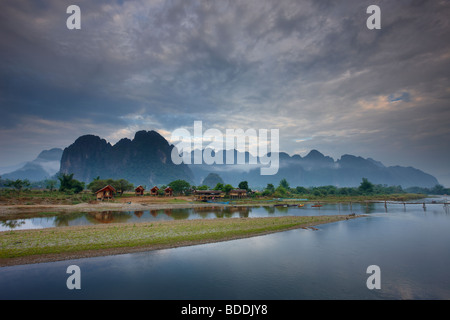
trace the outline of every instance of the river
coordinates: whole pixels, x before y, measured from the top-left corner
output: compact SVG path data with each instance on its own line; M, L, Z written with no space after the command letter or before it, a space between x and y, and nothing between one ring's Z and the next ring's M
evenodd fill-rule
M0 299L162 299L166 300L225 299L273 300L310 299L450 299L450 215L447 207L427 202L426 209L420 204L409 205L389 204L387 210L383 204L357 205L353 204L351 209L343 205L325 205L319 208L277 207L260 207L226 211L217 209L200 213L195 211L165 212L119 213L128 216L124 221L131 222L152 219L228 218L278 215L345 214L352 212L366 215L361 218L318 226L318 231L301 229L231 241L147 252L0 268ZM69 290L65 283L70 274L66 273L68 265L76 265L80 268L81 290ZM369 289L366 282L371 275L366 269L373 265L379 266L378 281L381 289ZM20 227L28 226L35 227L55 226L55 221L45 217L46 222L26 221ZM100 223L95 219L79 216L65 224Z

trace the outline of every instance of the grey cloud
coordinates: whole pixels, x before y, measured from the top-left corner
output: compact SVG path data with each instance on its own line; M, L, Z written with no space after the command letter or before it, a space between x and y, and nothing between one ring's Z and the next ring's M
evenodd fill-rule
M337 153L345 149L345 153L370 152L369 142L373 147L375 159L379 153L385 159L406 159L393 148L386 148L382 141L389 136L403 146L415 146L411 136L420 137L421 144L438 137L447 146L448 109L450 52L448 19L450 7L448 2L426 1L373 1L382 8L382 30L376 31L366 29L366 4L359 1L263 1L259 0L233 1L77 1L82 10L82 29L73 33L65 28L65 9L70 1L10 1L4 1L0 15L0 103L5 114L0 124L14 129L23 114L61 121L86 118L111 132L116 129L139 123L126 120L133 114L151 118L161 129L170 130L180 126L191 126L194 120L204 120L210 127L279 127L284 146L290 152L307 147ZM399 97L404 92L408 93L412 108L361 108L361 103L373 103L384 97ZM419 122L421 135L417 135L407 120L408 116L414 116L413 123ZM301 137L317 137L305 143L288 143ZM435 128L443 128L434 135Z

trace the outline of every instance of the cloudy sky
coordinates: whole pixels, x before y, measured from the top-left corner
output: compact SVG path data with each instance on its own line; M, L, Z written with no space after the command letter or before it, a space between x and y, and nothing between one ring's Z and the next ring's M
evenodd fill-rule
M124 137L132 138L137 130L156 130L168 138L173 130L181 127L192 128L194 121L203 120L203 128L280 129L280 151L304 156L313 148L337 160L344 154L371 157L388 165L413 166L436 176L441 183L450 186L450 80L450 1L272 0L222 0L124 1L2 0L0 14L0 167L34 159L44 149L69 146L80 135L95 134L113 143ZM81 10L81 30L69 30L66 26L67 6L77 4ZM370 30L366 27L367 7L374 4L381 8L381 30Z

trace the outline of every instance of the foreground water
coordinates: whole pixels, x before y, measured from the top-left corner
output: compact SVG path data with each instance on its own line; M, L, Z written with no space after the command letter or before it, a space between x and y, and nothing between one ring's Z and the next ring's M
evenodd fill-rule
M450 213L441 205L414 206L390 205L386 213L383 203L372 206L367 215L361 218L319 226L317 231L300 229L240 240L149 252L10 267L0 268L0 299L256 299L450 299ZM258 214L324 214L349 213L348 208L329 206L314 211L292 207L271 211L266 208L252 209L247 215ZM68 265L78 265L81 271L81 290L69 290L65 283L70 274L66 273ZM371 275L366 272L369 265L377 265L380 269L380 289L368 289L366 282ZM368 211L364 205L358 208L352 206L352 211Z

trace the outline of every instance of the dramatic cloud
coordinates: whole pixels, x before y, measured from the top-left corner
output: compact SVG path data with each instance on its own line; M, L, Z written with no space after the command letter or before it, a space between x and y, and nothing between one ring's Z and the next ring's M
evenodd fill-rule
M192 127L194 120L202 120L205 128L272 128L280 130L280 150L303 155L313 148L335 158L347 153L374 158L388 164L411 165L440 177L450 172L448 166L450 135L450 82L450 28L449 23L450 5L449 1L316 1L312 0L170 1L76 1L81 10L81 30L68 30L66 25L68 1L5 0L0 14L0 165L6 166L31 159L44 148L67 146L80 135L90 133L100 135L113 143L123 137L132 137L136 130L157 130L166 135L177 127ZM381 7L381 30L368 30L366 8L373 3Z

